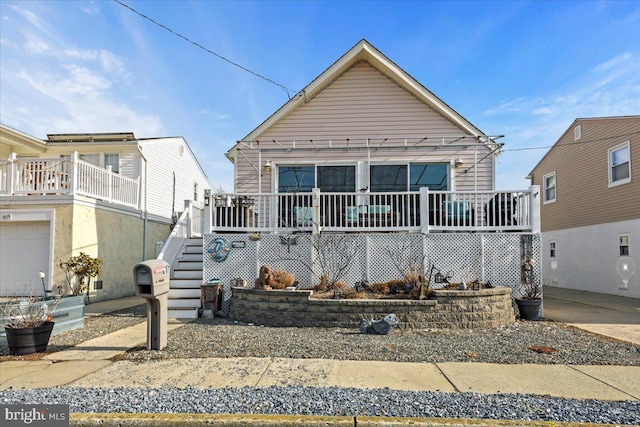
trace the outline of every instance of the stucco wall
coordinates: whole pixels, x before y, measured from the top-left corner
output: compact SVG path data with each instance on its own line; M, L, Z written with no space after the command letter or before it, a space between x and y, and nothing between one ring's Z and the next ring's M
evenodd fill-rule
M109 206L105 206L74 202L69 199L69 203L49 204L23 204L1 205L3 209L36 211L55 210L53 224L54 229L51 256L51 267L47 272L46 282L55 290L59 285L66 285L65 275L59 267L59 263L83 252L103 260L103 275L97 278L103 281L103 288L90 292L90 300L93 302L135 294L132 278L133 265L143 260L143 245L142 241L144 222L137 211L115 211ZM146 251L144 259L155 258L155 243L160 240L165 242L171 231L169 224L148 220L147 227Z
M74 255L81 251L103 260L103 274L99 278L103 283L103 288L91 294L91 300L96 301L110 299L134 294L135 290L132 278L132 270L134 265L142 260L143 233L144 221L137 215L130 215L99 208L95 209L88 206L75 205L73 211L74 218L73 241L73 247ZM166 239L170 232L169 225L147 221L147 243L145 259L154 258L156 241Z
M640 236L640 219L634 220L545 232L541 233L541 244L543 277L550 280L553 286L601 293L640 298ZM636 265L636 271L629 281L628 290L619 289L623 282L615 268L619 257L618 236L621 234L629 234L629 252ZM552 259L549 253L549 241L556 241L556 257Z

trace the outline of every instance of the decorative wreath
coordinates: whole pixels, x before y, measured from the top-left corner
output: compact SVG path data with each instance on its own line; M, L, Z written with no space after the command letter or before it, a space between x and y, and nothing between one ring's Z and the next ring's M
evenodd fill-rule
M208 245L207 250L211 257L214 262L222 262L226 260L230 254L232 247L232 243L228 240L224 238L216 238L213 242Z

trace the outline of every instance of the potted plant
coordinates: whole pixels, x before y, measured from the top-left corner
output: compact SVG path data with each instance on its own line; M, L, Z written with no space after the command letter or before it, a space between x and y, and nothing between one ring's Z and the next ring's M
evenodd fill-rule
M538 281L534 281L529 283L523 283L522 285L525 291L524 296L515 299L520 314L520 318L524 320L538 320L540 309L542 302L543 291L544 285Z
M66 282L68 288L72 295L77 296L85 293L87 302L89 304L89 298L90 280L102 274L102 260L90 256L83 252L76 256L71 256L67 261L58 263L65 274Z
M5 331L10 354L15 355L22 355L46 351L54 325L51 314L53 313L60 301L60 297L47 299L32 293L26 296L15 296L0 304L0 314Z

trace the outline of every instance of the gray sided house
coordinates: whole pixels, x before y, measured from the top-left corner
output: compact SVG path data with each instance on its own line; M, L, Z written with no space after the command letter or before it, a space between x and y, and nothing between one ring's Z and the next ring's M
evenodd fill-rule
M206 175L184 139L177 137L138 139L131 133L70 134L53 134L42 140L3 125L0 129L0 257L0 295L11 295L23 292L25 285L39 291L43 289L40 272L44 273L44 288L55 291L66 282L58 263L82 252L103 260L103 274L91 282L90 301L105 300L134 294L132 268L135 263L156 256L156 242L167 240L178 217L185 208L185 200L192 200L194 205L203 204L205 190L209 187Z
M554 286L640 298L640 183L640 116L576 119L530 173L531 182L541 188L541 228L543 272Z

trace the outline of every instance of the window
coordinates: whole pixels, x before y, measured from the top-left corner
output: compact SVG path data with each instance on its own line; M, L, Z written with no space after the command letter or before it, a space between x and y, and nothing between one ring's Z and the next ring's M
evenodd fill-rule
M556 175L555 170L554 172L543 177L544 195L544 203L551 203L556 201Z
M284 193L295 192L311 192L315 185L315 166L278 166L278 192Z
M581 138L581 125L576 125L574 129L574 140L577 140Z
M449 165L441 163L411 163L408 165L373 165L370 168L370 187L372 192L416 191L423 187L427 187L431 190L440 191L446 191L448 188L448 173Z
M111 166L113 173L119 173L119 153L95 153L93 154L79 154L80 159L93 164L99 167L107 168L107 166Z
M410 166L410 191L418 191L420 187L427 187L431 190L438 191L447 191L448 187L448 164L426 163L412 163Z
M196 182L194 182L194 190L193 199L194 201L198 201L198 183Z
M556 242L554 241L550 241L549 244L549 254L550 258L555 258L556 256Z
M631 182L630 163L630 145L628 141L618 146L608 150L609 174L609 186L613 186Z
M105 168L109 166L111 166L111 170L115 173L119 173L119 154L115 153L105 153L104 156L104 166Z
M407 165L372 165L370 168L370 192L398 192L407 191Z
M622 256L629 256L629 236L630 235L627 234L623 235L619 235L619 255Z
M318 166L317 169L318 176L317 183L317 188L325 192L355 192L355 166Z

